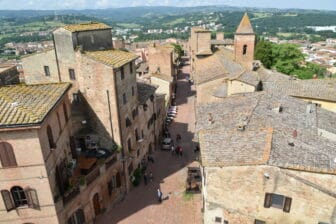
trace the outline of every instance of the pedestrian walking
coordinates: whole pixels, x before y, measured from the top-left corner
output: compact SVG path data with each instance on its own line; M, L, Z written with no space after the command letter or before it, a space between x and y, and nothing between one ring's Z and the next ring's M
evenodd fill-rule
M153 182L153 174L150 170L149 177L150 182Z
M173 156L175 152L175 148L172 144L171 149L171 153Z
M145 185L147 185L148 177L147 176L147 172L145 172L143 178L144 176L144 181Z
M179 147L179 154L182 158L183 152L182 147Z
M181 141L181 135L179 134L176 135L176 140L177 142Z
M180 146L177 146L177 148L175 150L176 155L178 156L179 154Z
M162 198L163 194L160 189L157 189L158 202L159 200L160 204L162 202Z

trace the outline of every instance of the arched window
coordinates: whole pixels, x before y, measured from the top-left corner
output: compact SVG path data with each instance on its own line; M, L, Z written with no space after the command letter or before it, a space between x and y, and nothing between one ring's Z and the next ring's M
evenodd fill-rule
M17 166L17 164L14 152L12 147L9 143L5 142L1 142L0 145L0 160L3 168L4 167L12 167Z
M65 121L66 124L68 120L68 115L66 105L67 104L63 103L63 110L66 123Z
M28 203L28 202L25 192L22 188L18 186L15 186L11 188L11 192L14 202L15 206L17 207L21 206L29 204Z
M52 149L56 148L55 142L54 141L51 127L48 125L47 128L47 133L49 145L49 148Z
M243 55L246 55L247 51L247 45L244 45L243 48Z

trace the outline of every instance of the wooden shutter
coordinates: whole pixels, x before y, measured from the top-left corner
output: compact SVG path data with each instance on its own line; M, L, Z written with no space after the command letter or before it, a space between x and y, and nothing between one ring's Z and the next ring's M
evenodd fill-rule
M17 166L17 164L14 152L12 147L9 143L3 142L4 143L0 143L0 157L1 163L3 167L10 167Z
M28 201L28 206L31 208L39 210L40 208L39 202L37 194L37 191L34 189L26 189L25 191Z
M8 212L14 209L15 209L15 205L11 196L11 193L7 190L1 190L1 194L5 205L6 209Z
M288 197L285 197L285 201L283 209L283 211L289 213L290 211L292 199Z
M116 184L117 188L121 187L121 178L119 172L118 172L116 176Z
M271 195L273 194L269 193L266 193L265 196L264 207L266 208L270 208L271 204Z
M111 195L113 188L112 181L109 181L108 184L108 191L109 195Z

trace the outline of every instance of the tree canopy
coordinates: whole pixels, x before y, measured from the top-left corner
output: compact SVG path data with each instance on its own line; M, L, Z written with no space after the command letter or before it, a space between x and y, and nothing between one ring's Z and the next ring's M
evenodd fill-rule
M265 67L269 69L274 68L278 71L288 75L292 75L296 76L301 79L311 79L316 75L319 77L323 77L326 71L326 69L316 64L304 61L304 56L297 46L293 44L275 44L268 41L261 40L257 44L255 54L255 58L261 61Z

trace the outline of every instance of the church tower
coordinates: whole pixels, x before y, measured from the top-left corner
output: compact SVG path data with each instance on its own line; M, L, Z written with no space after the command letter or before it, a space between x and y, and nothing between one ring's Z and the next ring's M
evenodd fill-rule
M252 64L254 59L255 37L254 31L247 13L245 13L236 31L234 38L234 45L235 61L243 65L246 69L251 70L252 70Z

